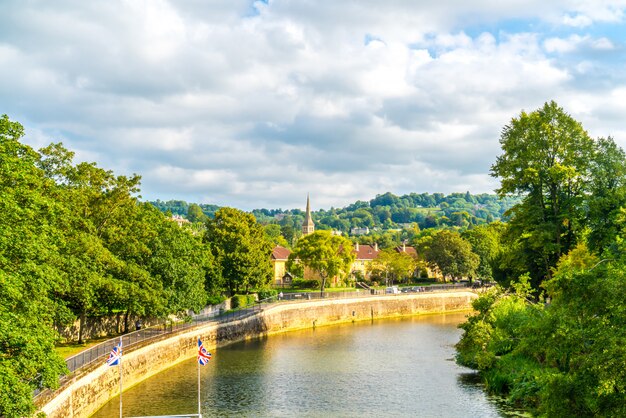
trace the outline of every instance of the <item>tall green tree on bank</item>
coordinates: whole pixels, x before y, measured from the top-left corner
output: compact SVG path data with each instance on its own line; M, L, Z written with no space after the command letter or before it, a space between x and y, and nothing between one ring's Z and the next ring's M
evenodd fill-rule
M595 144L581 125L554 102L549 102L539 109L530 113L522 112L519 117L513 119L503 130L500 140L503 152L491 169L492 176L499 178L502 186L496 191L500 197L511 195L522 196L522 202L510 209L511 217L509 229L510 235L519 241L527 268L531 275L535 288L543 280L551 277L551 271L560 257L575 246L583 228L585 216L583 203L590 171L590 165L594 158Z
M424 248L426 260L431 267L440 271L444 277L444 282L447 277L454 279L459 279L463 277L474 277L480 262L479 257L472 250L471 244L462 238L458 232L443 230L433 235L426 248Z
M30 415L34 410L32 399L33 390L39 387L58 387L58 376L65 371L65 364L53 350L56 335L52 326L55 320L68 314L67 310L50 297L62 280L62 275L57 268L60 261L58 255L54 250L61 233L57 228L59 203L47 193L55 187L36 166L39 155L29 147L19 143L24 134L22 126L5 115L0 118L0 416L17 417Z
M329 231L317 231L299 239L289 257L287 264L287 269L292 269L293 263L299 263L305 267L315 272L319 275L321 285L320 292L324 291L328 280L336 276L348 275L350 267L355 258L352 242L343 236L332 235Z
M233 208L223 207L216 212L214 218L207 221L207 230L205 236L205 241L209 245L216 262L220 269L220 276L224 285L231 295L241 291L247 291L268 286L272 279L272 270L270 258L273 247L271 241L267 238L263 226L258 223L253 215Z
M541 416L553 417L576 416L601 417L626 416L626 376L623 365L626 361L625 347L626 295L623 290L626 282L626 218L624 185L626 181L626 164L624 152L610 139L589 140L582 128L551 102L530 115L524 114L512 124L524 126L517 134L519 149L504 147L506 157L515 157L517 161L501 159L495 167L504 175L502 190L516 190L522 194L522 203L512 210L512 220L503 237L501 250L496 261L499 276L514 289L496 288L483 294L473 303L477 313L461 326L464 333L457 347L459 363L479 370L489 390L507 396L509 401L529 408ZM538 283L549 299L536 296ZM531 273L535 290L528 285L526 271ZM533 156L524 154L524 145Z

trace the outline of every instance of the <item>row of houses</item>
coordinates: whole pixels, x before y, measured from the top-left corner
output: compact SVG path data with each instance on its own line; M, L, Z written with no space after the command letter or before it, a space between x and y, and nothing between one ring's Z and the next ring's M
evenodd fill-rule
M356 243L354 247L355 259L350 268L350 273L354 276L362 277L369 280L371 276L370 268L372 263L378 256L380 252L377 244L372 245ZM277 245L273 250L271 258L274 276L273 282L275 286L281 286L289 283L284 282L288 272L286 268L286 264L291 253L289 249ZM414 257L418 257L415 247L404 245L393 248L400 253L405 253ZM305 276L308 274L305 271Z
M354 249L355 255L355 259L350 269L350 274L354 277L361 277L367 279L371 277L370 267L374 259L378 257L380 251L377 244L372 245L356 243ZM277 245L273 250L271 257L274 275L273 282L275 286L281 286L286 285L285 279L290 277L286 268L286 264L291 253L289 249ZM302 232L303 236L311 234L315 231L315 226L311 215L309 195L307 196L305 219L302 226ZM415 248L404 244L395 248L396 251L406 253L414 257L418 257ZM310 271L305 270L305 279L311 278L315 278L315 273Z

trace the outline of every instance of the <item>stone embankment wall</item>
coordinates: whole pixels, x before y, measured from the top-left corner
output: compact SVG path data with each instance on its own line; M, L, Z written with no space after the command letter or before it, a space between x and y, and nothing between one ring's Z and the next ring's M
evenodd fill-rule
M456 312L471 309L471 301L478 296L468 291L424 294L396 295L349 299L334 299L306 302L286 302L272 306L255 316L224 324L211 324L154 342L124 354L122 367L124 388L128 388L178 363L195 356L197 352L197 337L201 338L208 349L255 337L293 330L356 321L425 314ZM43 396L38 400L41 410L51 418L74 417L88 417L119 392L119 368L99 364L75 377L54 393Z

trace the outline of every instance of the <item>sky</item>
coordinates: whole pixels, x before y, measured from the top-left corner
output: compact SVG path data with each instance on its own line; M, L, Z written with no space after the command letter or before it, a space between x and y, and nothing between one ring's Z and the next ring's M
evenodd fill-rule
M384 193L462 192L493 193L499 182L488 173L501 151L499 141L502 128L523 110L532 111L553 99L584 126L592 137L612 136L619 145L626 148L626 0L428 0L267 0L119 0L97 1L69 0L0 0L0 113L23 124L27 133L23 141L37 149L57 141L76 153L76 161L88 161L121 175L141 174L143 200L182 200L243 208L304 208L309 192L312 209L340 207Z

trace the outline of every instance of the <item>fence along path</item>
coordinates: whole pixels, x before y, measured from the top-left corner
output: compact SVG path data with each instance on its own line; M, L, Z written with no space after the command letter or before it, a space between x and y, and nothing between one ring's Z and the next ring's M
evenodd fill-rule
M262 300L253 305L216 315L212 313L204 315L193 315L190 321L175 323L165 323L121 335L123 351L129 351L133 349L140 343L150 340L154 340L164 335L170 334L204 325L208 322L222 323L242 319L262 311L269 305L286 301L304 301L321 299L367 297L385 295L385 290L376 290L372 289L368 291L332 292L312 292L286 293L281 297L277 296ZM70 374L78 370L89 366L97 362L103 362L115 346L119 343L120 337L115 337L67 358L65 361ZM421 292L429 292L451 290L469 287L465 284L452 284L448 285L435 285L419 287ZM66 374L60 380L62 385L70 376ZM35 394L35 397L42 391L38 390ZM396 294L388 294L388 296L399 296Z

